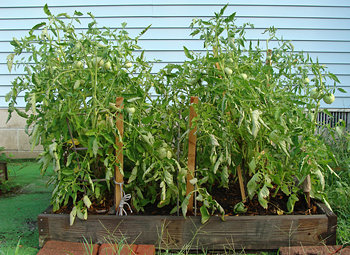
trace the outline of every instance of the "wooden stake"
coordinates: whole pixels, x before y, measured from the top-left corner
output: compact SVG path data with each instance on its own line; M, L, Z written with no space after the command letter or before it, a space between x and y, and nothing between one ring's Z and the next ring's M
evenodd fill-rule
M115 179L116 183L124 183L123 182L123 175L122 175L120 170L123 169L123 143L121 139L122 139L124 131L123 120L123 115L121 112L117 112L116 115L116 126L120 135L115 137L115 142L118 149L117 149L115 153L116 153L117 163L120 163L115 165ZM122 184L121 185L115 184L115 209L117 214L122 195ZM123 101L123 97L118 97L116 100L116 107L120 109L124 109Z
M239 180L240 191L241 193L242 202L245 202L246 201L246 197L244 185L242 173L240 164L239 166L238 164L237 168L237 172Z
M195 133L196 133L197 129L196 127L192 128L192 122L193 118L197 116L196 112L193 106L193 104L198 104L198 97L191 97L191 101L189 120L189 126L190 130L189 135L188 156L188 169L187 176L186 195L187 195L194 190L194 185L190 184L190 180L194 178L195 174L195 169L196 149L196 141L197 137ZM193 204L194 200L193 198L193 194L192 194L189 200L187 210L189 213L193 213Z
M310 175L307 175L307 176L304 181L303 184L303 190L306 196L306 199L309 210L311 207L311 201L310 197L311 187L311 180Z
M272 59L271 61L272 55L272 51L273 50L269 49L267 51L266 61L266 65L270 65L271 67L272 63Z

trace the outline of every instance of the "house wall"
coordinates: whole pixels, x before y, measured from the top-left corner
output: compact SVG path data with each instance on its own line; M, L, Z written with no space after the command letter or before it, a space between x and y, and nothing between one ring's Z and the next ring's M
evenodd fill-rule
M239 0L235 1L221 0L136 0L132 1L122 0L117 1L109 0L92 1L80 0L58 0L36 1L18 0L14 1L2 0L0 10L0 146L5 146L7 150L17 157L31 157L37 154L40 148L33 152L29 151L28 139L24 133L25 122L17 116L6 125L7 113L5 95L10 89L12 80L24 71L18 70L9 74L6 63L6 56L12 52L11 41L13 37L19 38L27 34L29 29L36 24L45 20L45 15L42 9L46 2L53 14L64 12L72 15L75 9L83 12L82 23L78 28L83 29L89 21L87 12L92 12L98 21L99 26L118 28L123 21L128 23L128 30L132 36L137 35L142 29L152 23L151 29L139 40L141 46L147 51L145 55L149 60L156 59L162 60L155 65L155 72L168 63L180 63L185 60L183 46L198 52L202 50L202 42L190 37L189 25L194 17L205 19L212 17L214 12L218 12L225 4L229 3L226 14L237 12L237 24L249 22L255 25L255 29L248 30L246 38L256 41L267 37L261 34L267 27L274 26L279 29L277 34L287 40L292 40L296 50L308 52L314 58L318 57L320 63L328 66L329 70L337 75L344 90L350 91L350 2L346 0L292 0L279 1L271 0ZM337 92L335 102L329 107L344 109L350 109L350 94L344 94ZM23 97L18 100L18 107L24 106Z

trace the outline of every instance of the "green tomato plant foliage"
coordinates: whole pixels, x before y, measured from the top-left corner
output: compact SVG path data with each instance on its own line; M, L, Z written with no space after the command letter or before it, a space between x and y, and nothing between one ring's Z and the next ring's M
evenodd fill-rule
M227 188L229 184L238 182L237 167L241 166L249 199L256 197L263 208L269 207L269 198L281 191L288 197L288 211L292 212L296 201L302 197L302 184L307 175L311 176L312 189L311 196L318 199L324 199L324 173L332 169L328 166L333 156L317 135L317 118L320 102L324 96L334 93L338 79L323 66L313 61L306 54L294 52L292 44L276 37L274 28L267 29L268 38L263 47L245 39L245 29L252 25L246 24L239 27L235 25L235 14L224 16L225 7L210 20L195 19L191 25L193 36L197 36L204 42L205 54L195 54L184 47L184 53L189 59L180 65L170 64L155 74L151 73L152 64L143 58L143 53L136 55L134 50L141 50L137 43L140 36L131 39L125 29L126 24L119 30L98 27L93 15L86 31L78 33L75 27L82 13L76 11L72 17L64 13L54 16L46 5L44 10L49 20L34 26L26 37L11 41L15 53L8 56L8 67L23 68L25 74L16 78L7 97L10 115L14 111L27 119L27 131L33 146L41 144L44 150L40 160L43 174L51 162L56 173L51 181L55 187L52 196L53 211L66 206L71 207L71 225L76 217L86 220L88 208L113 200L113 181L114 169L119 163L115 155L116 147L115 138L120 136L116 127L116 113L122 111L124 118L124 131L123 142L125 191L132 195L131 204L136 211L143 211L148 204L169 208L169 213L174 213L180 209L186 216L190 195L195 192L203 223L212 215L218 213L223 216L227 213L212 195L213 187L217 186ZM192 121L197 128L197 152L195 177L189 181L196 187L194 191L186 196L186 186L190 96L199 96L199 103L195 108L198 116ZM26 106L25 113L16 108L17 98L23 94ZM124 110L118 109L115 104L116 97L124 97ZM234 211L246 212L243 202L236 204Z
M33 27L27 36L20 39L13 39L14 53L8 57L8 67L23 68L25 74L18 77L12 83L13 87L8 96L10 117L13 110L27 119L27 130L33 147L39 144L43 146L44 152L41 156L43 174L51 162L54 164L55 175L51 181L55 187L52 196L53 211L55 211L67 205L75 205L78 211L74 210L78 216L86 215L88 203L84 202L83 197L86 196L97 204L103 203L108 199L113 200L113 192L110 188L113 183L114 167L118 163L115 156L115 137L119 135L116 126L116 97L125 97L124 109L135 108L132 114L125 112L126 135L125 140L125 152L128 160L135 164L142 156L143 151L134 151L135 145L140 145L141 135L140 130L133 128L138 126L143 115L147 115L146 110L150 108L149 91L151 87L151 64L145 61L142 53L137 56L133 51L141 49L137 44L139 36L131 39L125 29L126 24L122 24L122 30L112 30L106 27L99 29L93 15L89 13L91 20L86 31L78 32L73 24L80 24L78 17L83 14L76 11L72 17L64 13L54 16L46 5L44 10L49 19ZM25 112L18 110L15 106L18 97L24 94ZM147 31L147 27L140 35ZM23 57L16 61L19 56Z
M188 60L182 65L170 65L162 71L162 80L172 88L169 96L160 93L167 105L172 105L174 115L181 111L187 117L190 96L198 96L200 102L196 109L198 116L194 120L197 127L196 190L198 194L197 199L202 205L201 210L202 216L219 212L223 217L225 213L220 204L210 195L214 186L228 187L230 183L238 183L237 166L241 166L249 199L257 197L261 206L266 209L269 205L269 198L281 191L288 197L287 213L292 212L295 204L303 195L302 185L306 177L310 174L312 187L311 196L324 201L324 171L332 171L328 164L334 157L317 135L318 128L317 117L322 96L334 92L338 79L324 67L303 53L295 52L292 44L276 37L274 28L266 29L267 39L263 44L259 41L255 44L245 39L245 29L253 26L247 23L240 27L235 25L235 13L227 17L223 16L226 6L210 20L195 19L191 25L193 36L197 36L204 42L205 54L196 54L183 47ZM182 199L182 212L186 212L188 199ZM317 89L319 97L310 97L310 91ZM187 118L183 120L181 127L186 127Z

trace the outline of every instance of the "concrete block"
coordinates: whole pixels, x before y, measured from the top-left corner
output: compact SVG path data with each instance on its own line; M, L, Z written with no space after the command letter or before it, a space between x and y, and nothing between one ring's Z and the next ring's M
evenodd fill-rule
M13 151L18 150L18 135L17 130L10 130L6 129L4 130L0 129L0 147L6 147L4 148L8 151Z
M18 150L21 151L31 151L32 147L32 146L29 141L30 139L28 135L26 134L24 130L18 130ZM42 151L43 150L42 146L39 145L34 148L34 150L38 151Z
M12 129L13 128L19 128L24 129L26 124L26 119L25 119L21 117L15 112L12 113L12 116L8 123L6 123L8 116L8 109L0 109L0 128Z

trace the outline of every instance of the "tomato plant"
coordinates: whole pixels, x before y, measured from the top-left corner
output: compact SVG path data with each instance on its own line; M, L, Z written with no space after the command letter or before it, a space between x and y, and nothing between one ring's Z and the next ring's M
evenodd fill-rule
M185 53L189 60L182 65L169 65L163 72L166 82L172 89L171 93L175 95L172 99L172 105L176 108L175 112L181 111L184 105L188 106L188 97L198 95L200 102L197 108L196 124L198 129L196 184L197 200L201 205L200 210L205 221L208 215L218 212L222 215L226 214L221 206L211 195L213 187L228 187L230 182L238 182L237 168L242 168L245 186L249 200L256 196L261 206L266 209L269 205L269 198L276 196L281 190L288 199L286 214L293 211L295 202L302 198L303 188L302 183L311 176L311 196L324 201L324 172L331 170L328 164L333 158L332 154L320 140L317 133L318 124L317 119L321 99L332 104L334 100L333 96L338 78L302 52L295 52L293 46L290 42L279 39L274 28L266 29L268 36L264 44L260 41L254 43L245 39L245 29L253 25L245 24L240 27L235 25L235 13L224 18L224 7L215 17L206 21L196 18L191 25L193 29L192 36L199 36L207 50L205 54L196 54L184 48ZM182 202L182 209L185 214L189 199L184 198ZM242 207L241 202L236 207ZM179 126L186 126L185 122Z
M64 13L54 16L46 5L44 10L49 20L33 27L28 36L11 41L15 53L8 56L8 68L24 68L25 74L14 79L12 89L8 96L10 117L13 110L27 119L27 131L34 146L41 144L45 151L41 154L42 172L53 162L55 173L51 181L54 186L52 201L54 212L67 206L71 208L71 225L76 216L86 220L88 209L105 207L112 198L114 167L120 165L115 154L116 149L115 137L121 138L116 126L116 113L122 112L124 116L124 133L123 139L124 166L121 170L125 181L124 190L131 195L131 205L137 211L142 211L150 204L170 208L168 213L174 213L180 209L185 216L191 195L196 194L195 199L200 206L202 222L206 222L212 214L218 213L224 216L225 210L212 194L213 187L228 188L229 183L236 183L242 177L249 199L256 197L263 208L269 207L269 199L281 191L288 197L288 212L292 212L295 203L302 195L302 183L310 177L312 188L309 195L323 200L324 172L331 169L328 164L332 158L331 153L317 136L317 117L321 100L332 103L337 77L303 53L295 52L292 44L277 38L275 28L265 30L268 36L263 47L261 41L254 43L245 39L245 31L250 25L235 26L235 14L224 17L224 8L210 20L195 19L191 25L192 34L204 42L205 54L196 54L183 47L188 60L180 65L170 64L156 74L151 73L152 64L144 59L143 52L137 56L134 50L141 50L137 44L139 37L130 38L123 23L121 30L99 29L93 15L86 31L78 33L74 25L82 14L76 11L72 17ZM190 96L199 97L199 104L194 106L198 115L192 120L197 129L197 154L195 175L190 181L195 187L194 191L187 195L186 188ZM25 112L16 109L16 100L23 93L26 105ZM234 205L235 212L245 212L246 199ZM115 103L116 97L124 97L124 109L117 108ZM61 18L71 21L66 24Z
M89 13L91 20L86 31L79 32L74 25L80 22L78 17L83 14L76 11L73 16L63 13L54 16L46 5L44 10L48 17L48 21L38 24L32 28L27 36L19 40L14 38L11 43L14 47L14 53L8 57L8 67L23 68L25 74L16 78L12 83L13 87L8 96L10 117L13 110L27 119L27 132L34 147L40 143L44 150L40 159L42 172L45 172L50 163L54 164L55 174L51 181L54 186L52 201L54 211L66 206L74 206L72 213L74 219L76 214L79 218L87 219L87 210L93 201L95 206L104 205L111 197L112 191L114 166L118 163L115 156L115 137L119 135L115 125L116 119L115 114L118 110L115 105L116 97L121 96L125 97L125 115L129 117L126 122L129 126L139 121L138 116L148 108L149 89L151 88L151 64L145 61L142 52L138 57L133 51L141 49L137 44L139 37L131 38L125 29L126 24L122 24L122 29L116 30L105 28L99 29L93 15ZM15 107L17 97L24 94L25 113ZM136 163L133 152L126 150L126 154ZM136 138L131 133L130 138ZM24 56L17 60L18 56ZM140 36L148 29L146 28Z

